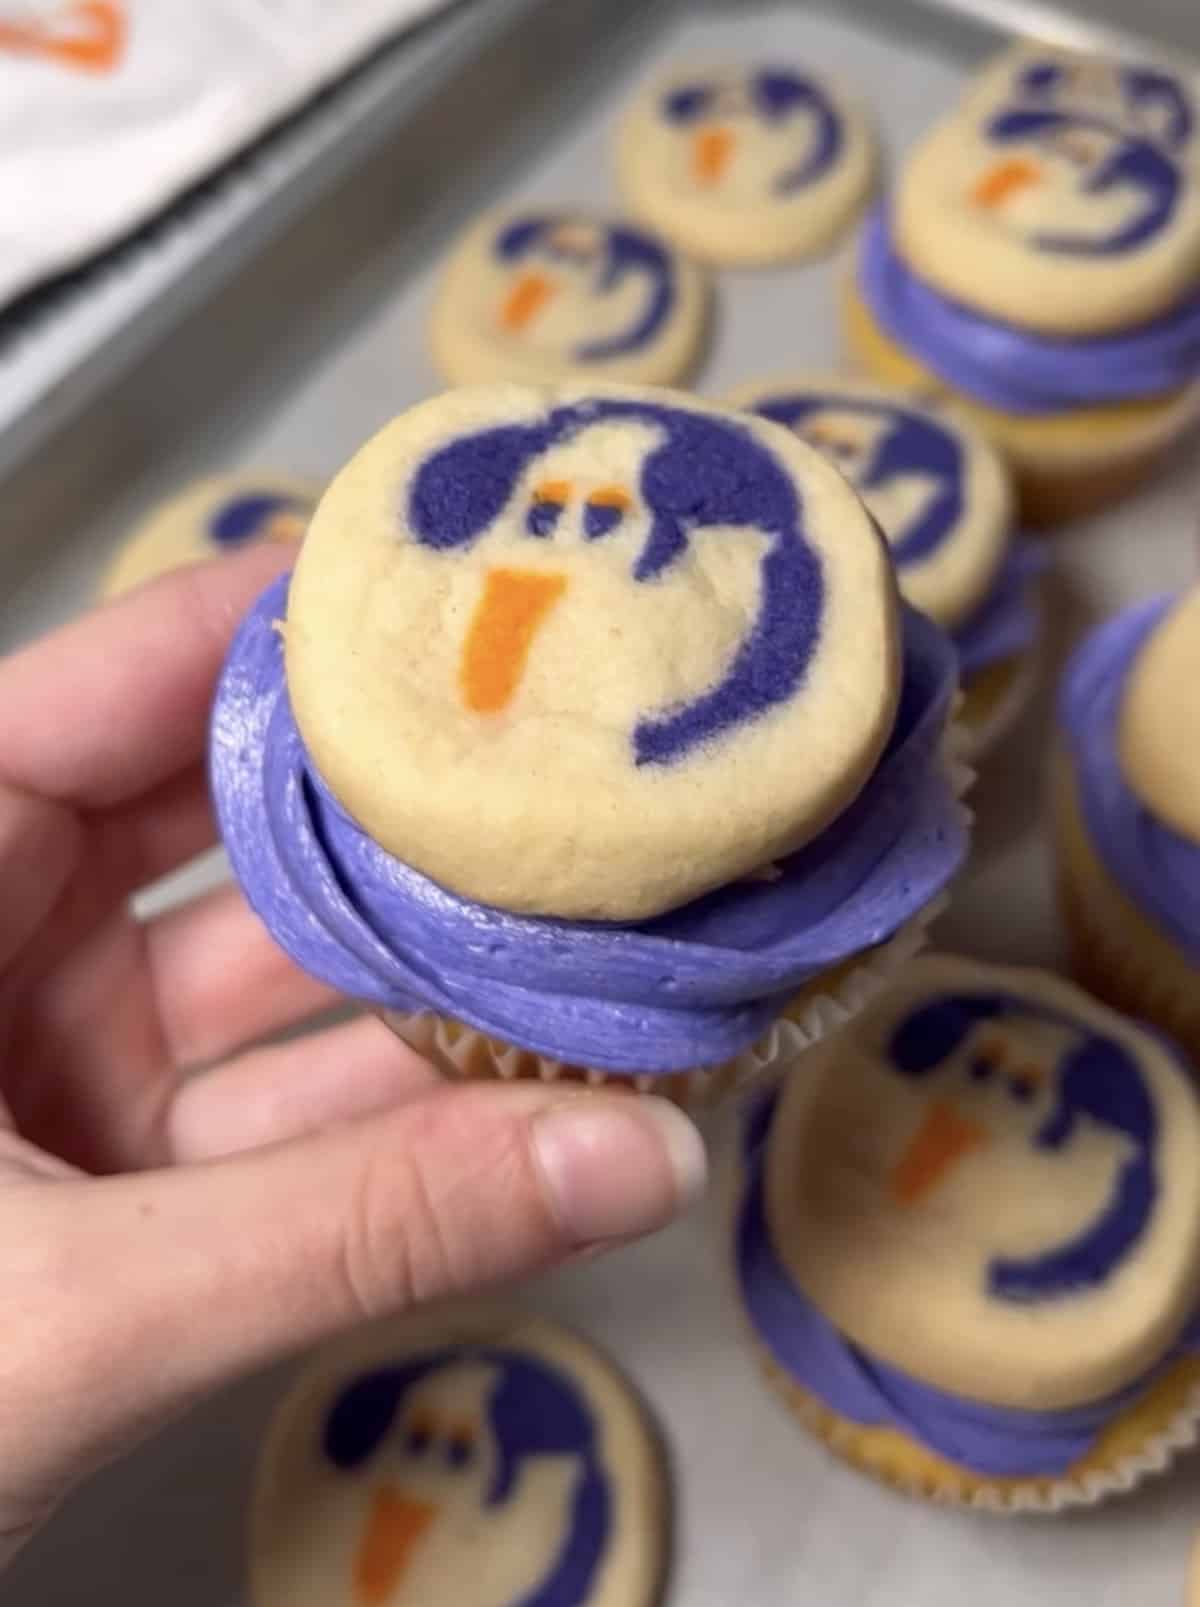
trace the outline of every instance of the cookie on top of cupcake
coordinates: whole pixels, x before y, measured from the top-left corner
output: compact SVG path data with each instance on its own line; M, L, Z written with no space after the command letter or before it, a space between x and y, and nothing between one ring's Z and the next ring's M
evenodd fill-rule
M927 954L840 1033L814 1048L800 1072L750 1108L732 1232L737 1288L766 1375L807 1427L853 1465L914 1496L987 1510L1053 1512L1126 1491L1196 1439L1200 1414L1200 1108L1188 1063L1168 1041L1050 974Z
M1028 519L1048 524L1108 503L1135 483L1200 413L1200 143L1196 86L1187 75L1155 66L1082 56L1034 43L1009 50L968 87L957 107L920 140L902 169L894 196L869 220L845 295L847 337L855 357L886 379L935 387L959 398L1012 460Z
M291 581L273 585L242 626L219 687L212 734L212 782L225 842L249 899L297 963L377 1009L454 1074L615 1077L680 1098L711 1097L802 1047L853 1010L912 947L965 853L967 831L946 741L957 676L954 648L936 627L900 603L886 547L858 497L820 455L779 425L672 393L625 388L542 390L508 385L447 393L395 419L341 471L321 501Z

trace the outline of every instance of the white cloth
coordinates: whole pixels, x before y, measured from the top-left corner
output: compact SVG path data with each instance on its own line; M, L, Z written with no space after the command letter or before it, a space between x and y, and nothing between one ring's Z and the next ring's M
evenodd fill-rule
M450 0L0 0L0 306L47 277L77 265L131 231L390 36L448 4Z

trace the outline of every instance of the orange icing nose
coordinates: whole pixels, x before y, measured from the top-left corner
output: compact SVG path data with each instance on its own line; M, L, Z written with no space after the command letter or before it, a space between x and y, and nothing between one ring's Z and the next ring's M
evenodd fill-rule
M517 690L537 631L567 588L567 578L562 574L496 568L490 572L464 644L460 669L461 690L467 707L478 713L496 713L506 706Z
M1036 163L1024 158L1012 158L990 168L978 182L972 193L974 203L984 208L993 209L1004 203L1013 192L1042 180L1042 168Z
M891 1174L890 1192L894 1200L902 1206L913 1206L923 1201L966 1154L985 1145L988 1140L987 1132L981 1125L962 1115L949 1102L939 1101L930 1106L923 1121Z
M555 293L556 286L552 280L543 274L531 272L521 276L513 286L501 309L501 322L505 328L514 331L520 331L536 316Z
M376 1494L366 1528L355 1558L354 1585L356 1599L364 1607L380 1607L388 1601L406 1569L413 1550L436 1516L438 1508L429 1503L397 1495L391 1489L383 1489Z
M719 181L732 154L735 138L733 131L724 126L715 126L701 129L694 137L692 155L694 176L700 183L713 184Z

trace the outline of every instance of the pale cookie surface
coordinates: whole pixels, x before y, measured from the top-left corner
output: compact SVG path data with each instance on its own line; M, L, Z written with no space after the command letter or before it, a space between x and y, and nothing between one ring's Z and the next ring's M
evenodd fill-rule
M1194 1312L1200 1252L1200 1111L1185 1067L1155 1036L1050 975L933 956L916 960L898 985L813 1056L813 1067L786 1089L772 1132L767 1164L767 1209L775 1246L797 1285L850 1341L931 1385L989 1404L1049 1411L1108 1397L1164 1356Z
M1200 586L1184 594L1141 650L1133 668L1122 705L1119 729L1119 753L1122 771L1131 789L1155 816L1194 843L1200 844L1200 681Z
M461 1305L370 1328L329 1347L300 1378L278 1413L262 1451L251 1528L251 1582L254 1607L518 1607L654 1607L663 1582L670 1515L669 1486L657 1437L630 1387L590 1345L564 1329L514 1309Z
M949 630L963 622L985 598L1008 547L1013 514L1008 476L996 453L978 432L956 420L951 412L922 405L910 394L835 374L798 374L744 386L725 399L783 425L826 456L858 492L888 540L906 599Z
M318 773L360 826L390 853L462 895L512 911L633 920L665 910L771 862L810 840L851 802L874 768L894 721L899 689L898 597L886 549L859 499L821 456L777 425L671 393L623 388L548 391L510 386L452 392L401 415L362 449L323 496L294 572L286 625L286 675L297 724Z
M244 472L208 478L188 485L157 508L118 551L103 580L99 594L110 598L171 570L232 551L259 540L300 542L319 493L319 487L296 477Z
M452 384L500 381L552 382L567 379L670 384L680 381L693 366L706 335L710 290L707 274L656 235L636 225L566 209L519 208L489 215L470 229L450 255L434 306L430 339L436 364Z
M894 227L899 251L918 275L947 296L999 319L1045 332L1080 336L1135 327L1195 296L1200 269L1200 185L1197 181L1197 97L1193 83L1164 71L1046 53L1005 57L917 147L900 177Z
M730 265L764 263L815 254L827 248L852 219L871 191L877 162L875 135L863 111L839 87L801 68L779 62L750 65L698 64L676 70L644 89L627 111L619 133L617 156L620 185L632 210L700 259Z

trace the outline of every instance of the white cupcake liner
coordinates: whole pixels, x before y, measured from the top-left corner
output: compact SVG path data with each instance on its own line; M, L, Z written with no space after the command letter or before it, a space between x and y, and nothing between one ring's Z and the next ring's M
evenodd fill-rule
M759 1364L770 1385L783 1399L809 1433L856 1471L899 1492L934 1505L980 1512L999 1517L1051 1517L1075 1510L1093 1508L1114 1497L1131 1493L1144 1479L1165 1473L1180 1456L1200 1443L1200 1379L1191 1386L1184 1404L1162 1429L1148 1436L1142 1447L1108 1466L1092 1469L1081 1475L1046 1476L1038 1479L987 1482L987 1477L962 1469L963 1478L978 1487L971 1489L938 1484L933 1474L923 1477L872 1464L858 1449L862 1429L850 1420L843 1420L792 1379L755 1335L754 1344ZM1126 1409L1135 1414L1137 1403Z
M928 928L947 906L948 894L938 894L882 944L819 975L799 990L787 1016L779 1018L758 1041L733 1059L714 1066L663 1074L627 1073L580 1066L504 1042L461 1023L427 1011L411 1014L381 1013L387 1025L450 1080L497 1078L504 1080L572 1081L590 1087L617 1086L642 1094L657 1094L692 1108L710 1106L774 1073L782 1074L819 1041L840 1029L889 983L928 942ZM963 801L976 776L964 755L967 740L961 726L951 720L943 744L943 764L966 825L973 816Z

